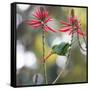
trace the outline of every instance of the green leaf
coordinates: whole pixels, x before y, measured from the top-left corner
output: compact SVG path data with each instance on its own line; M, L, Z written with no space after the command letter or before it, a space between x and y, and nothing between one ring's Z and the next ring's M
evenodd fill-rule
M72 46L68 43L63 42L58 45L54 45L52 48L52 52L59 55L66 55L66 53L67 53L70 46Z

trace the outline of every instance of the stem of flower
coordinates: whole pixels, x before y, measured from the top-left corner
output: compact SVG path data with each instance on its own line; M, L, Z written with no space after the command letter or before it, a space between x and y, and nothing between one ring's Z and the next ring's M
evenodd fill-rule
M44 47L45 41L45 34L43 30L42 31L42 36L43 48L43 60L44 62L45 50L45 45ZM44 75L46 85L47 83L48 85L47 76L47 72L46 63L43 63Z
M46 63L43 63L44 71L45 83L46 84L48 84L47 75L47 70Z

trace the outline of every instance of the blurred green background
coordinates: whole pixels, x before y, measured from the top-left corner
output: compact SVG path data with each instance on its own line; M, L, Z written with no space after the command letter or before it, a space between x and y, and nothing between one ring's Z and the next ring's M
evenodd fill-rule
M32 14L35 10L36 9L40 7L39 5L18 4L17 5L17 11L16 15L17 23L17 86L30 85L40 85L45 84L44 81L43 69L41 61L43 51L42 48L42 31L40 28L35 30L30 26L29 26L24 22L27 20L32 19L33 15ZM63 83L84 82L86 82L87 78L87 58L86 60L87 54L81 51L79 47L77 42L76 37L74 37L76 41L74 45L73 46L71 53L70 61L66 69L59 79L56 83L56 84ZM53 22L49 23L50 24L48 25L57 30L60 30L60 20L62 20L67 21L67 17L68 17L72 8L75 10L75 14L81 22L82 31L86 33L87 20L87 15L86 8L72 7L53 6L42 6L44 7L48 10L50 17L54 18L53 19ZM60 71L61 71L65 64L65 60L61 57L57 55L52 55L47 61L47 68L48 84L52 84L52 83L56 78ZM70 36L60 32L61 33L59 33L47 32L49 33L45 33L45 55L47 55L51 49L52 45L59 44L62 40L68 42L70 41ZM37 84L35 84L35 79L38 74L38 77ZM81 37L80 39L82 44L83 44L83 41Z

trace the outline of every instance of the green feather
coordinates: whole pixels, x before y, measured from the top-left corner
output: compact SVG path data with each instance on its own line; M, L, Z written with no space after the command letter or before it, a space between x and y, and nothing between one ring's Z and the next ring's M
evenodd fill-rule
M60 55L66 55L66 53L67 53L70 46L70 44L68 43L63 42L58 45L54 45L52 48L53 53Z

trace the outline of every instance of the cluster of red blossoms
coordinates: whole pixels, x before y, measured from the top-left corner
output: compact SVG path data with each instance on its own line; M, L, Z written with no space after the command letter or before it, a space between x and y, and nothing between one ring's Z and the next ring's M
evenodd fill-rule
M59 31L64 32L69 32L69 36L70 35L74 33L76 33L83 36L84 35L86 35L81 31L81 27L80 29L81 25L80 22L76 16L74 14L74 10L72 8L71 12L71 16L68 17L68 22L61 21L61 24L64 24L60 27L64 29L59 30Z
M35 18L36 19L29 20L28 19L27 24L31 25L34 29L42 27L41 28L46 32L50 31L49 30L53 32L55 32L57 31L53 29L46 24L51 21L52 21L52 18L50 16L49 18L48 11L41 7L42 8L37 9L34 13L33 15Z
M33 15L34 17L34 19L30 20L27 21L27 24L32 26L34 29L39 28L41 27L45 32L52 31L52 32L56 32L57 31L51 28L51 27L47 25L48 23L49 22L54 20L50 17L49 18L48 11L46 10L42 7L41 7L35 11ZM62 25L60 30L58 31L63 32L69 32L69 36L70 35L74 33L76 33L83 36L84 35L85 35L81 30L80 26L81 26L80 22L76 16L74 15L74 11L72 8L71 13L71 14L68 18L68 22L62 21L60 21Z

